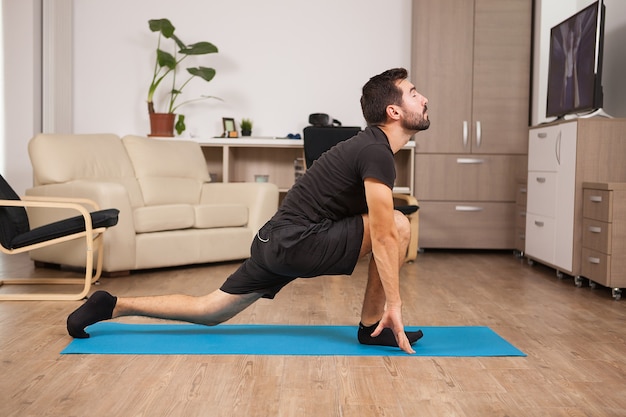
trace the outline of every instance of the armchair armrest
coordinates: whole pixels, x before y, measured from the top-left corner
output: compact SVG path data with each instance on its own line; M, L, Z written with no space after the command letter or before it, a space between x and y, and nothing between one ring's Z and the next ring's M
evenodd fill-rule
M43 198L39 199L31 197L22 197L22 200L0 200L0 206L5 206L31 208L62 209L69 209L78 212L84 219L85 227L85 231L80 232L65 236L59 237L42 242L22 247L17 247L14 249L2 247L4 253L19 253L36 249L65 241L71 240L79 237L86 236L86 243L89 251L93 251L93 245L94 235L103 232L105 228L93 229L90 212L82 205L90 201L86 199L72 199L66 198L62 199L48 198Z
M105 182L85 180L75 180L70 182L36 186L25 191L28 198L37 198L41 197L55 199L76 198L93 201L99 208L115 208L119 210L118 226L107 230L104 252L104 271L121 271L135 269L135 258L136 246L133 210L128 192L122 184L115 182ZM60 219L69 213L52 213L48 211L33 209L29 211L29 220L34 227ZM58 260L59 254L30 253L33 259L45 262L62 263ZM79 261L71 259L63 259L70 265L74 265Z
M413 196L408 194L404 194L394 193L393 196L394 200L401 200L404 204L409 205L413 205L418 206L418 200Z

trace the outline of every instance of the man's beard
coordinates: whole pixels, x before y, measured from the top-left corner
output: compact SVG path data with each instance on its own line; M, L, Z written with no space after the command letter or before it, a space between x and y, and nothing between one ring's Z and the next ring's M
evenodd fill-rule
M402 119L402 127L408 130L417 131L427 130L430 125L430 120L424 117L424 115L427 109L425 108L423 113L418 115L418 114L414 115L411 119Z

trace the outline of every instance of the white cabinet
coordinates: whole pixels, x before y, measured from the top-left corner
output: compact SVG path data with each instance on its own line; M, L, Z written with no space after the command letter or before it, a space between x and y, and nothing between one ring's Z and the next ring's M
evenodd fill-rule
M582 225L582 182L626 181L626 165L623 160L626 150L626 119L591 118L564 122L531 128L529 132L528 176L527 190L526 241L525 253L530 258L553 267L558 271L577 276L581 275Z
M564 271L572 272L575 189L576 152L577 138L577 125L576 121L553 126L531 129L529 136L528 191L526 225L526 254L546 262Z

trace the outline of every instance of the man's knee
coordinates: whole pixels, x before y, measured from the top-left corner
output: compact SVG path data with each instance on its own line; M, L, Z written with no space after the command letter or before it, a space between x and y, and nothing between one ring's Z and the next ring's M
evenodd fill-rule
M395 221L398 233L400 239L404 244L408 244L411 236L411 228L410 221L407 216L398 211L394 212Z

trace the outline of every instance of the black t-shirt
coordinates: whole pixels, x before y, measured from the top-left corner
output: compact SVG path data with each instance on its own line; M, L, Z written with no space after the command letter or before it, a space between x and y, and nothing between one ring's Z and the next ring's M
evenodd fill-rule
M367 213L364 184L364 178L375 178L393 189L396 174L393 154L387 138L383 131L377 127L369 127L352 138L338 144L318 158L287 194L281 206L273 219L278 220L282 219L300 223L319 223L326 219L336 221L344 218Z

